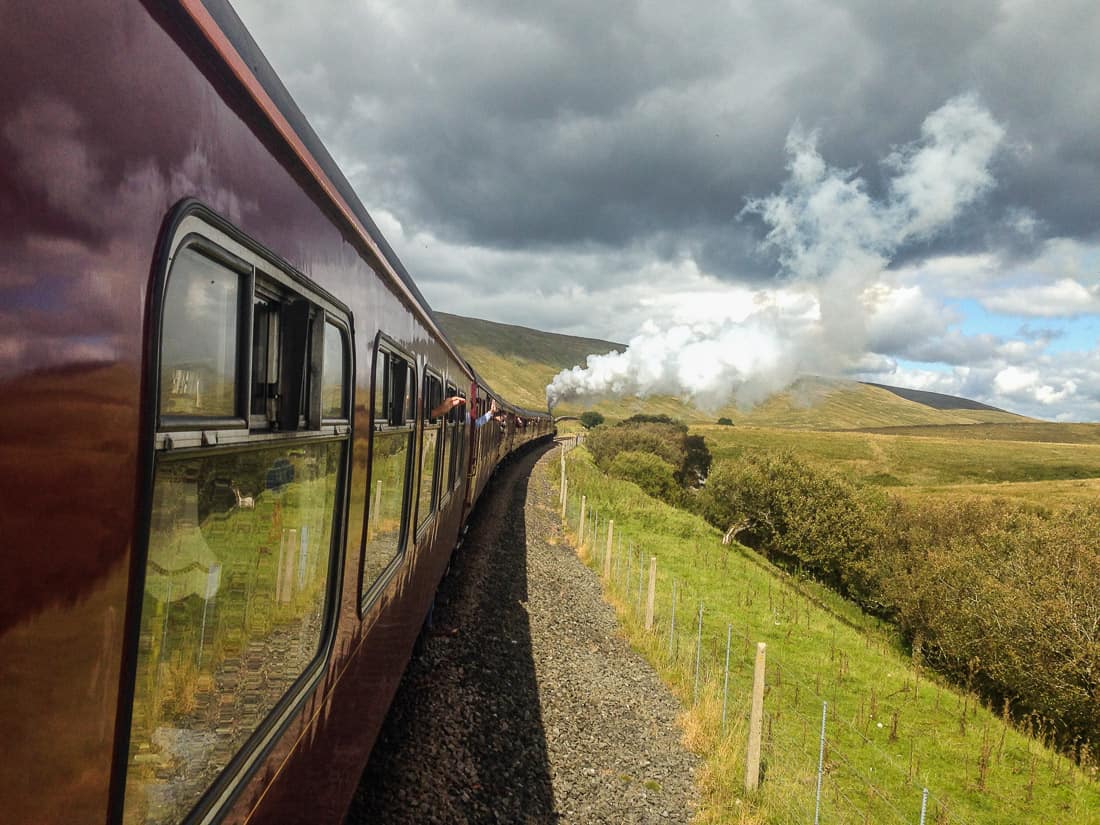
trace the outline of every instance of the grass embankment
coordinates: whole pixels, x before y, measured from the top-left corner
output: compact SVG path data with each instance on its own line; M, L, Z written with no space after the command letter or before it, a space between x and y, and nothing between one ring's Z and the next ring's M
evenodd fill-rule
M1002 424L941 427L898 428L887 432L827 432L748 427L695 426L691 431L704 435L715 461L737 459L750 451L786 449L822 463L856 481L889 488L901 496L940 495L1013 498L1048 507L1093 501L1100 488L1100 425L1034 424Z
M1100 823L1100 787L1071 762L1012 728L972 697L957 693L911 662L888 630L831 594L796 581L741 546L722 547L719 533L700 519L645 496L635 485L603 476L582 448L568 455L568 529L577 537L580 494L588 496L588 515L581 553L603 575L609 517L615 521L611 571L604 590L619 610L627 636L663 676L687 707L685 722L690 745L707 759L701 782L704 795L700 823L804 823L813 821L822 705L827 702L825 763L821 799L822 822L919 823L923 789L929 789L927 823ZM756 642L768 643L763 782L751 798L743 792L746 729ZM650 556L657 556L656 627L644 630L644 587ZM732 637L726 726L722 724L722 689L727 629ZM703 605L701 670L696 691L695 658L699 604Z

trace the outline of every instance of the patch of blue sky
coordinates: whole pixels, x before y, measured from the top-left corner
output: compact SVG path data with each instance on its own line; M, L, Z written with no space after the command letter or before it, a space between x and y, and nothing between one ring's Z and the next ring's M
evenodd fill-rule
M1066 352L1090 352L1100 347L1100 316L1088 315L1072 318L1040 318L991 312L975 299L959 299L948 302L956 310L961 318L957 326L959 331L967 335L991 334L1007 340L1032 340L1047 333L1051 335L1046 351L1051 354Z

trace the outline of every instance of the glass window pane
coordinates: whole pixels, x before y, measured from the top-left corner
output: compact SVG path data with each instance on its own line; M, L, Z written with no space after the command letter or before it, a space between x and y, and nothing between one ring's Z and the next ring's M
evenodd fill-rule
M450 476L451 487L456 488L460 485L465 469L466 441L466 426L464 421L452 425L454 434L454 443Z
M390 420L390 411L387 402L387 394L386 381L388 374L388 356L384 351L378 350L375 357L374 382L373 390L374 418L378 420Z
M345 442L300 445L159 462L155 477L148 562L143 600L124 809L124 823L179 823L319 652L329 576L336 499Z
M321 323L311 319L306 322L306 331L304 335L305 343L302 364L300 371L299 396L299 405L298 412L299 418L304 425L308 420L312 378L309 366L313 361L313 338L312 331L314 323ZM326 417L322 411L322 417ZM324 368L322 364L322 372Z
M452 432L451 425L444 423L439 429L440 433L441 445L439 461L439 486L441 491L440 498L448 491L449 471L452 442L451 436Z
M344 357L344 346L342 333L335 325L326 323L324 333L324 351L323 355L321 396L322 402L322 418L346 418L345 406Z
M420 485L418 503L418 518L421 525L427 521L434 511L435 498L433 494L436 465L436 458L439 428L424 428L423 435Z
M273 400L276 392L278 369L278 315L271 303L261 298L255 298L253 306L252 377L251 414L275 418Z
M237 414L236 385L238 342L238 299L240 288L240 275L211 260L192 248L187 248L177 254L169 275L162 330L160 380L160 414L165 415L190 415L220 417L231 417Z
M416 383L416 375L415 368L411 365L407 365L407 379L405 385L405 421L410 422L414 421L416 417L416 395L415 391Z
M371 473L371 501L369 507L362 576L362 594L366 592L401 550L402 529L405 519L405 495L413 433L409 431L373 433Z

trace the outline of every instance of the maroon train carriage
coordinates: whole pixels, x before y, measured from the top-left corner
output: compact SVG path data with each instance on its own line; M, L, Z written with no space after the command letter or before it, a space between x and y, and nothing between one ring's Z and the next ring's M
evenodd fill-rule
M340 823L460 531L497 463L525 444L552 434L552 419L496 397L441 332L418 291L226 2L1 3L0 108L0 389L0 540L4 570L0 586L0 820L16 823ZM465 408L433 420L429 411L453 394L466 398ZM480 427L473 420L495 402L500 412Z

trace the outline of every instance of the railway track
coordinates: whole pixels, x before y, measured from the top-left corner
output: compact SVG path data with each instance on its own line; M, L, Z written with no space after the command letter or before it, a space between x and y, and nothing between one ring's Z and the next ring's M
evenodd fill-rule
M439 592L431 631L425 633L410 663L345 825L376 823L670 823L690 821L693 809L695 757L682 748L676 718L680 708L653 672L621 639L613 612L600 598L598 581L564 542L544 464L556 459L557 451L541 448L521 456L499 472Z

